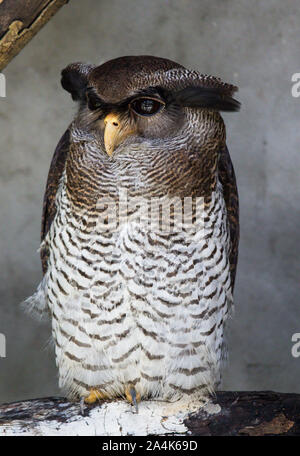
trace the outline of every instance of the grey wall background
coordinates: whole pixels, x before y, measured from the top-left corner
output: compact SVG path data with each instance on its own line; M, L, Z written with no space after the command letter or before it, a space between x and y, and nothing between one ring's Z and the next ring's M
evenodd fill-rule
M299 259L300 131L299 124L300 100L291 96L291 75L300 70L300 10L293 0L269 0L259 1L237 0L89 0L82 2L72 0L51 21L12 62L4 72L7 80L7 98L0 98L0 221L0 332L5 334L7 341L7 358L0 358L0 402L57 394L57 376L52 348L47 348L50 335L49 325L38 324L20 310L19 303L34 291L41 278L41 272L38 252L42 198L51 157L56 144L76 109L68 94L60 88L60 72L69 62L80 61L101 62L120 55L149 54L167 57L202 72L220 76L223 80L240 85L238 99L244 104L240 113L224 115L227 126L228 144L238 177L241 209L241 236L240 257L235 296L236 314L229 327L230 360L225 375L223 389L265 389L300 393L300 360L291 356L291 334L300 332L299 303Z

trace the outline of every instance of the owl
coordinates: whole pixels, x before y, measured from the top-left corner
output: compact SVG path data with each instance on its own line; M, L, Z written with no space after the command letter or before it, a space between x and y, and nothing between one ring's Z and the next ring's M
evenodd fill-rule
M58 144L50 168L43 204L41 256L44 276L34 295L27 300L27 305L39 314L50 314L60 386L70 399L79 399L87 403L120 397L135 405L142 399L151 398L174 401L187 397L207 398L219 385L221 367L226 354L223 334L226 321L233 307L233 293L237 263L239 230L237 186L233 167L226 144L224 123L219 111L237 111L241 105L232 97L237 87L223 82L218 78L201 74L172 61L152 56L127 56L111 60L99 66L80 63L69 64L62 72L62 86L78 104L78 111Z

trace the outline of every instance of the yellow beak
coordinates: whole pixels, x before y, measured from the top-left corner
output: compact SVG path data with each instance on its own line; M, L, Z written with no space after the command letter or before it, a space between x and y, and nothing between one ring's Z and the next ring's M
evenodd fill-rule
M105 126L104 137L104 142L106 151L109 156L111 156L116 145L118 136L119 136L120 130L120 124L118 116L114 114L109 114L105 117L104 122Z
M133 129L126 127L124 129L117 114L110 113L105 117L104 122L105 126L104 135L104 143L107 154L111 156L114 150L121 142L124 139L128 136L133 133Z

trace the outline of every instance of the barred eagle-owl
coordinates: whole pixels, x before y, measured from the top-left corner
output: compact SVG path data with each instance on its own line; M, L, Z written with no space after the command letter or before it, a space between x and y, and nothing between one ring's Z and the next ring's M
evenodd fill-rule
M220 380L220 367L224 354L223 329L232 306L239 238L237 187L233 168L225 140L225 126L219 111L238 111L239 103L231 97L237 88L214 77L191 71L172 61L151 56L132 56L114 59L99 66L77 63L67 66L62 72L62 85L78 103L78 112L58 144L50 167L43 208L41 254L44 277L35 294L26 303L38 312L50 314L60 385L71 398L83 398L88 404L96 400L121 396L135 404L142 398L155 397L168 400L189 396L205 397L216 388ZM159 205L159 222L154 228L151 219L153 201ZM161 221L166 209L171 223L162 227ZM121 196L126 194L126 202L121 212ZM109 201L115 204L113 212L108 211ZM186 206L190 223L185 225ZM141 212L141 199L148 209Z

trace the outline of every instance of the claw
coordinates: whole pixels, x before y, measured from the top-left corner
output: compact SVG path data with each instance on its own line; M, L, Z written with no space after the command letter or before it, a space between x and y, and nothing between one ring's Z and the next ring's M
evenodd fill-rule
M132 402L135 407L136 411L137 414L138 412L138 405L136 396L136 392L134 388L132 388L131 387L130 392L132 398Z
M134 386L130 386L125 389L126 400L127 399L135 408L136 413L138 413L138 402L140 402L141 398L139 393L136 390Z
M80 411L82 416L84 416L85 410L84 406L85 400L85 398L83 397L81 397L80 402Z

